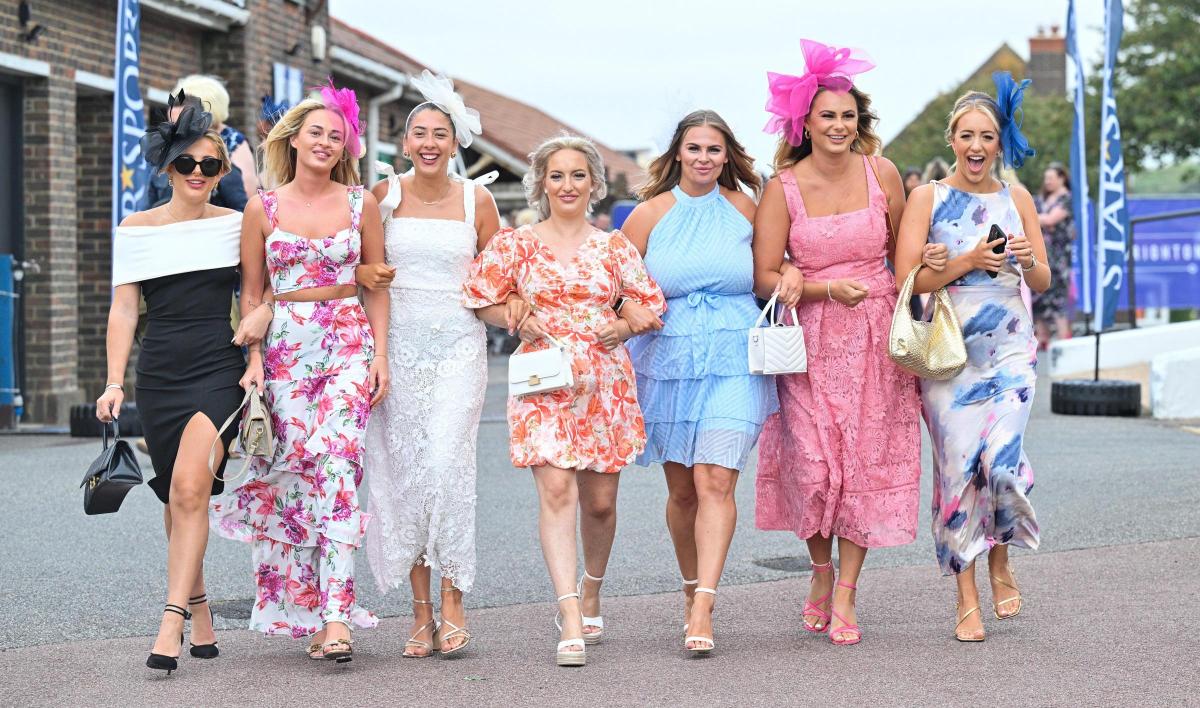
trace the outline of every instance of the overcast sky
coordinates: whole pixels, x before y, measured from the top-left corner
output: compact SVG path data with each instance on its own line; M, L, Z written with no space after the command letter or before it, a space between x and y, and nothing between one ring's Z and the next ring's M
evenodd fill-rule
M418 3L389 0L330 0L331 13L440 71L460 77L535 106L615 148L665 147L675 123L690 110L707 107L721 113L760 164L770 160L775 138L764 133L767 71L800 74L804 67L798 40L802 37L836 45L863 48L878 66L860 77L857 85L872 95L884 140L891 138L938 93L955 86L1006 42L1027 59L1029 39L1040 26L1065 25L1067 0L851 0L812 2L805 0L606 0L595 2L484 0ZM1083 53L1087 64L1100 56L1104 0L1077 0Z

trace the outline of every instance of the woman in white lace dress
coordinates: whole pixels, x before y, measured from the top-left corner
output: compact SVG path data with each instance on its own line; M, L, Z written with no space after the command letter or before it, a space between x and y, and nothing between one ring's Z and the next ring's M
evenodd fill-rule
M475 572L475 507L476 439L487 380L485 327L472 310L462 307L459 296L470 263L500 226L495 202L485 187L494 174L473 182L448 173L449 162L456 157L456 143L465 147L480 130L478 114L465 108L448 80L427 73L413 82L428 99L409 114L404 137L404 156L413 162L413 172L398 177L389 165L377 166L389 176L373 188L384 217L387 268L363 278L383 285L394 267L390 288L392 313L388 352L396 392L370 418L365 454L371 521L365 541L370 565L381 590L401 586L406 575L413 586L414 631L404 650L405 657L427 657L440 650L445 656L463 649L469 641L461 595L472 588ZM441 576L441 623L435 621L430 585L433 567ZM513 300L514 316L524 303Z

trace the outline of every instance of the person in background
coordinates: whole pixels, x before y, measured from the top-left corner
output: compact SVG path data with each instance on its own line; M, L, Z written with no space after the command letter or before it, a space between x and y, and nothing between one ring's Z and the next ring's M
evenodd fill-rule
M183 89L188 96L198 97L205 110L213 114L214 128L220 135L225 143L233 164L241 171L245 194L249 195L255 193L259 186L258 169L250 146L244 134L228 124L230 99L222 81L214 76L194 74L181 78L173 90L174 94Z
M949 174L949 165L940 157L935 157L927 163L923 172L920 180L922 184L927 184L932 181L945 179Z
M1035 200L1039 221L1044 233L1049 264L1053 275L1051 285L1046 291L1035 296L1031 307L1040 349L1046 350L1052 338L1061 339L1071 338L1069 303L1069 291L1072 275L1073 248L1076 236L1072 209L1071 176L1062 163L1052 162L1044 171L1042 187Z
M919 168L910 166L904 171L903 178L903 184L906 197L918 186L922 183L922 172Z

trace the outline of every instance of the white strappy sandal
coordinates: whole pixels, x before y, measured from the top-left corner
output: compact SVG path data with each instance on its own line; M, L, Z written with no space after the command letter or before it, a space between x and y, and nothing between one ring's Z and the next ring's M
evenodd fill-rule
M695 656L706 656L712 652L715 647L715 641L713 637L709 637L694 635L690 635L684 637L684 647ZM697 587L694 593L707 593L716 596L716 590L704 587ZM689 647L688 644L693 642L701 644L701 646L693 647Z
M685 587L698 585L699 578L691 580L684 579L682 583ZM684 633L686 634L689 626L689 622L685 622L683 626ZM690 614L690 607L686 607L685 616ZM688 599L686 592L685 593L685 606ZM693 601L694 599L694 590L693 592Z
M582 637L558 641L556 653L556 665L561 666L584 666L586 662L586 640ZM581 595L577 592L560 595L556 601L560 603L564 600L573 597L579 599ZM562 626L560 621L561 610L554 620L561 633ZM571 647L578 647L578 650L572 650Z
M590 645L599 644L603 638L604 630L604 622L602 616L589 617L590 616L582 616L582 622L584 629L583 637L585 644ZM594 582L602 582L604 578L592 576L585 569L577 584L577 592L582 602L582 585L585 578ZM595 627L599 630L591 633L586 631L588 627Z

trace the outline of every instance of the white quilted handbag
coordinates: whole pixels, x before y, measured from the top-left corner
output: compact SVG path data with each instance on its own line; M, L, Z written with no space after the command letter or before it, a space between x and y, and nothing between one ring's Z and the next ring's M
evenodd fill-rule
M523 342L509 358L508 371L509 396L520 396L551 392L574 387L574 382L570 354L562 343L546 334L545 337L552 345L547 349L536 351L523 351Z
M798 323L795 307L790 309L793 324L789 325L776 321L775 314L776 296L773 295L760 314L753 327L748 330L748 358L750 374L778 374L802 373L807 371L807 356L802 327Z

